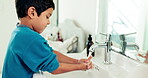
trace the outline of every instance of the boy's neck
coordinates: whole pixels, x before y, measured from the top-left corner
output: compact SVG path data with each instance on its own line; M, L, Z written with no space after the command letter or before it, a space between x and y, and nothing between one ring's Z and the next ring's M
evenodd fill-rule
M33 29L33 27L30 20L27 19L29 18L20 18L20 24L28 26L29 28Z

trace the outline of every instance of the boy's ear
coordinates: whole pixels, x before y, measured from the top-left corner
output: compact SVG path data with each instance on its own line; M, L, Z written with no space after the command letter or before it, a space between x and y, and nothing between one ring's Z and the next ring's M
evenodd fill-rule
M37 13L35 7L29 7L28 12L27 11L28 16L32 19L36 17L37 15Z

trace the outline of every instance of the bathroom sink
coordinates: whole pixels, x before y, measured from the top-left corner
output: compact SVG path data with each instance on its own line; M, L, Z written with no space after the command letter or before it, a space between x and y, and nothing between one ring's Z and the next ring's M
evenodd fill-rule
M107 65L103 63L104 59L104 51L102 50L98 50L96 51L96 55L92 60L92 61L94 64L94 69L89 70L85 71L75 71L62 74L57 75L53 75L48 73L49 74L45 73L45 74L47 78L148 78L147 74L148 72L148 65L146 64L141 63L139 62L126 57L120 54L115 52L111 52L111 60L112 64ZM67 55L71 57L80 59L81 58L86 58L86 50L84 50L84 51L80 53L66 54Z
M105 78L111 78L111 77L108 72L100 68L98 69L100 70L93 69L85 71L74 71L66 73L55 75L50 74L48 73L44 73L46 77L47 78L102 78L100 77Z

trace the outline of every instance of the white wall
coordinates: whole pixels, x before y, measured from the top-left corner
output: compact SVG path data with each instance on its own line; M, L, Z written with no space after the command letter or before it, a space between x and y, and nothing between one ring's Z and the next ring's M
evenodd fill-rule
M142 38L144 41L143 40L144 44L143 42L143 48L142 49L146 51L148 50L148 7L147 3L148 5L148 0L144 0L143 3L144 1L144 6L143 10L144 8L143 14L145 14L145 22L144 20L145 24L144 26L146 27L143 27L143 31L144 35L140 34L141 35L145 38L144 39ZM141 38L140 35L139 37ZM141 32L142 32L142 31L141 30ZM140 42L140 39L139 40Z
M75 23L77 25L82 28L85 32L88 37L88 34L92 34L94 39L95 29L96 31L95 27L96 29L96 14L97 0L59 0L59 22L63 22L64 20L68 18L73 20Z
M14 0L1 0L0 3L0 70L1 70L3 63L2 65L5 56L6 50L10 37L11 33L15 27L16 23L17 23L17 19L15 11Z

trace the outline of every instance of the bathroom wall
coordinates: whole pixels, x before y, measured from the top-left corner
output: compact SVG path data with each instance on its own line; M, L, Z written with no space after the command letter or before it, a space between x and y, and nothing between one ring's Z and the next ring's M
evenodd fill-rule
M87 37L89 33L93 35L93 39L94 39L95 29L96 31L95 27L96 29L96 14L97 0L59 0L59 22L63 22L64 20L68 18L73 20L75 23L77 25L83 29L85 33L85 34Z
M3 63L2 65L5 56L6 50L8 43L8 42L10 38L11 33L15 27L15 26L17 22L17 17L15 11L14 0L0 0L0 70L1 70Z

